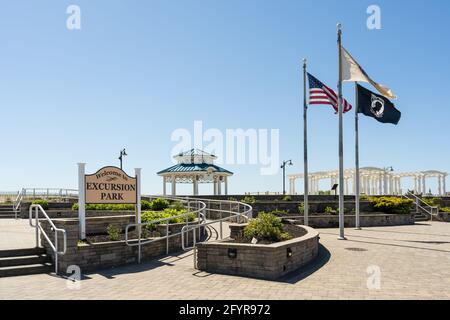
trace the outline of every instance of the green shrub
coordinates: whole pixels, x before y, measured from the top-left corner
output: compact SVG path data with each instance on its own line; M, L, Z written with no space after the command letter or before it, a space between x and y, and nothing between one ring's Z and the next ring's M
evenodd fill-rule
M440 210L440 212L443 212L450 213L450 207L441 207Z
M169 202L166 200L161 198L157 198L151 202L151 209L157 211L161 211L169 207Z
M152 209L151 202L144 200L142 200L141 203L141 210L150 210Z
M327 191L319 191L319 195L331 195L331 191L329 190Z
M422 201L428 205L434 207L440 207L441 205L441 199L439 198L422 198Z
M244 237L248 240L255 238L259 241L264 241L275 242L284 241L290 239L291 237L288 233L283 231L283 225L281 219L272 214L268 213L260 213L256 219L251 220L244 230Z
M170 206L170 208L180 211L185 209L185 206L179 201L174 201Z
M49 208L49 204L47 200L39 199L35 200L34 201L33 199L32 204L40 205L44 210L48 210Z
M292 201L292 197L289 195L287 195L283 197L282 200L282 201L286 201L287 202Z
M411 210L413 204L413 200L409 199L404 199L396 197L380 197L378 198L370 198L369 200L372 206L376 209L380 210L381 212L395 214L409 214Z
M277 216L284 216L289 215L289 211L276 209L277 210L274 210L267 213L270 214ZM260 214L267 214L266 212L262 211L260 212L258 213Z
M230 197L226 200L231 201L236 201L238 200L234 197Z
M148 223L153 221L171 218L173 219L168 220L169 224L179 223L183 223L187 221L190 222L196 219L196 214L192 213L181 217L176 217L187 213L186 209L179 210L172 208L168 208L162 211L147 211L142 213L141 219L142 223ZM157 224L167 224L166 220L161 222L157 222L143 226L148 230L155 230Z
M117 227L111 224L109 226L108 224L107 230L108 236L110 241L118 241L119 239L120 233L120 229Z
M335 214L338 212L331 207L327 206L325 209L325 213L328 214Z
M240 201L247 204L252 204L256 202L256 200L254 196L246 196Z
M99 211L134 211L135 209L135 205L133 204L86 204L85 207L86 210ZM150 210L151 208L150 202L143 200L141 202L141 210ZM79 207L79 203L74 203L72 207L72 210L77 211Z
M298 210L300 214L304 214L305 212L305 206L304 202L301 202L298 207Z

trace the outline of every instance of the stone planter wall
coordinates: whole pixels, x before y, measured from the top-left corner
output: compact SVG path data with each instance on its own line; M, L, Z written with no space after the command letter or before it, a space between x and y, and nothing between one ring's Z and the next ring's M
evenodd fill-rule
M239 243L223 241L217 241L205 243L199 243L197 246L197 269L209 272L258 278L271 280L275 280L306 265L316 258L318 254L319 238L319 233L312 228L301 226L294 226L297 228L303 228L302 232L306 235L287 241L266 245ZM231 231L234 236L242 231L246 224L238 226L232 226ZM235 252L236 257L229 257L230 250Z
M415 218L413 214L360 214L360 223L361 227L371 227L388 226L411 225L415 224ZM309 226L316 228L339 228L339 215L324 215L322 216L309 216ZM355 215L345 215L344 217L345 227L355 227ZM284 221L295 225L304 223L304 219L301 215L297 217L283 219Z
M450 222L450 213L446 212L440 212L438 215L438 220L441 221L446 222Z
M79 230L78 219L54 219L53 221L57 228L65 229L67 234L67 251L65 255L59 255L59 263L58 268L61 273L65 273L69 265L76 265L80 267L82 272L118 266L131 263L136 263L138 255L138 246L130 247L123 241L113 241L100 243L86 244L78 244L79 236ZM109 224L121 225L123 229L129 223L134 221L134 216L128 217L105 217L87 218L86 223L87 233L102 230ZM142 260L147 260L161 255L166 254L166 238L149 244L142 245ZM169 252L178 252L182 249L181 244L181 234L173 237L169 238ZM180 232L186 224L173 224L169 225L169 232L172 234ZM50 230L49 222L43 221L42 224L47 234L54 244L54 232ZM53 255L53 250L41 234L41 243L46 249L48 254ZM166 225L157 225L157 230L163 237L166 233ZM62 250L63 238L61 234L58 235L59 250ZM189 242L188 245L192 246L192 232L190 232L188 238Z

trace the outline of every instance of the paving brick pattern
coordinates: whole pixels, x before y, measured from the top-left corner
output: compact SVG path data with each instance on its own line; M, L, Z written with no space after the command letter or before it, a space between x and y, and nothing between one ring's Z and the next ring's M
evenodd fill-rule
M450 299L450 223L434 222L428 222L410 226L369 228L359 231L347 228L348 241L337 241L338 229L320 229L322 246L318 261L305 269L279 281L268 281L199 272L193 268L193 260L191 252L169 257L139 265L131 265L86 275L79 290L67 288L66 280L50 275L37 275L8 278L0 278L0 299ZM366 269L371 266L377 266L381 272L380 289L368 289L367 281L370 276Z

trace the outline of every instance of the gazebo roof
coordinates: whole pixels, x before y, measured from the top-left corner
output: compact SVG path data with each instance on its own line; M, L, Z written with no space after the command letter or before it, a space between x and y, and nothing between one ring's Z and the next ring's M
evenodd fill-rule
M195 164L177 164L173 166L159 172L156 174L161 175L167 173L185 173L206 172L211 171L217 173L224 173L229 175L233 175L233 173L225 169L213 164L209 164L205 163Z
M197 149L193 149L179 154L174 156L178 163L175 165L157 173L158 175L162 175L174 173L205 173L209 174L214 173L221 173L224 175L233 175L233 173L225 169L218 166L213 163L216 158L216 156Z

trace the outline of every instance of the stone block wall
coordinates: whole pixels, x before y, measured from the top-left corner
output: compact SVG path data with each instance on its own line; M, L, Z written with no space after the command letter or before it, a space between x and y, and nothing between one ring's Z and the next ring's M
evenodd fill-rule
M415 222L415 218L414 214L364 214L360 215L360 227L398 226L401 225L413 225ZM322 216L309 216L309 226L316 228L339 228L339 215L324 215ZM345 227L355 227L355 215L345 215L344 218ZM284 219L284 221L296 225L300 224L300 225L304 224L304 218L300 216L290 219Z
M218 273L258 278L271 280L275 280L306 265L316 258L318 254L319 240L319 233L312 228L300 226L295 226L298 228L303 228L307 231L304 236L287 241L266 245L239 243L223 241L219 241L197 244L197 265L198 269L213 273ZM243 227L233 226L231 231L234 236ZM230 250L235 250L235 256L229 256Z
M78 244L79 236L79 230L78 219L54 219L53 223L59 228L66 230L67 236L67 252L63 255L59 255L58 271L65 274L68 266L73 265L79 266L83 272L118 266L131 263L136 263L138 258L138 246L129 246L123 241L114 241L101 243L85 244ZM102 230L109 224L117 224L123 227L134 221L134 216L128 217L108 217L86 218L86 225L87 233L94 231ZM146 260L166 254L166 239L149 243L141 246L141 259ZM176 235L168 239L169 247L169 253L182 251L181 235ZM48 222L42 221L43 227L52 242L55 243L54 231L50 231L50 226ZM169 230L170 234L174 234L179 233L185 224L174 224L169 226ZM41 234L41 244L46 249L48 254L53 255L53 252L49 244L44 238L43 234ZM157 231L162 235L166 235L166 225L157 225ZM58 234L59 251L62 251L63 241L63 236ZM192 231L187 237L188 242L187 245L191 247L193 242L192 235ZM204 233L204 229L200 232Z

